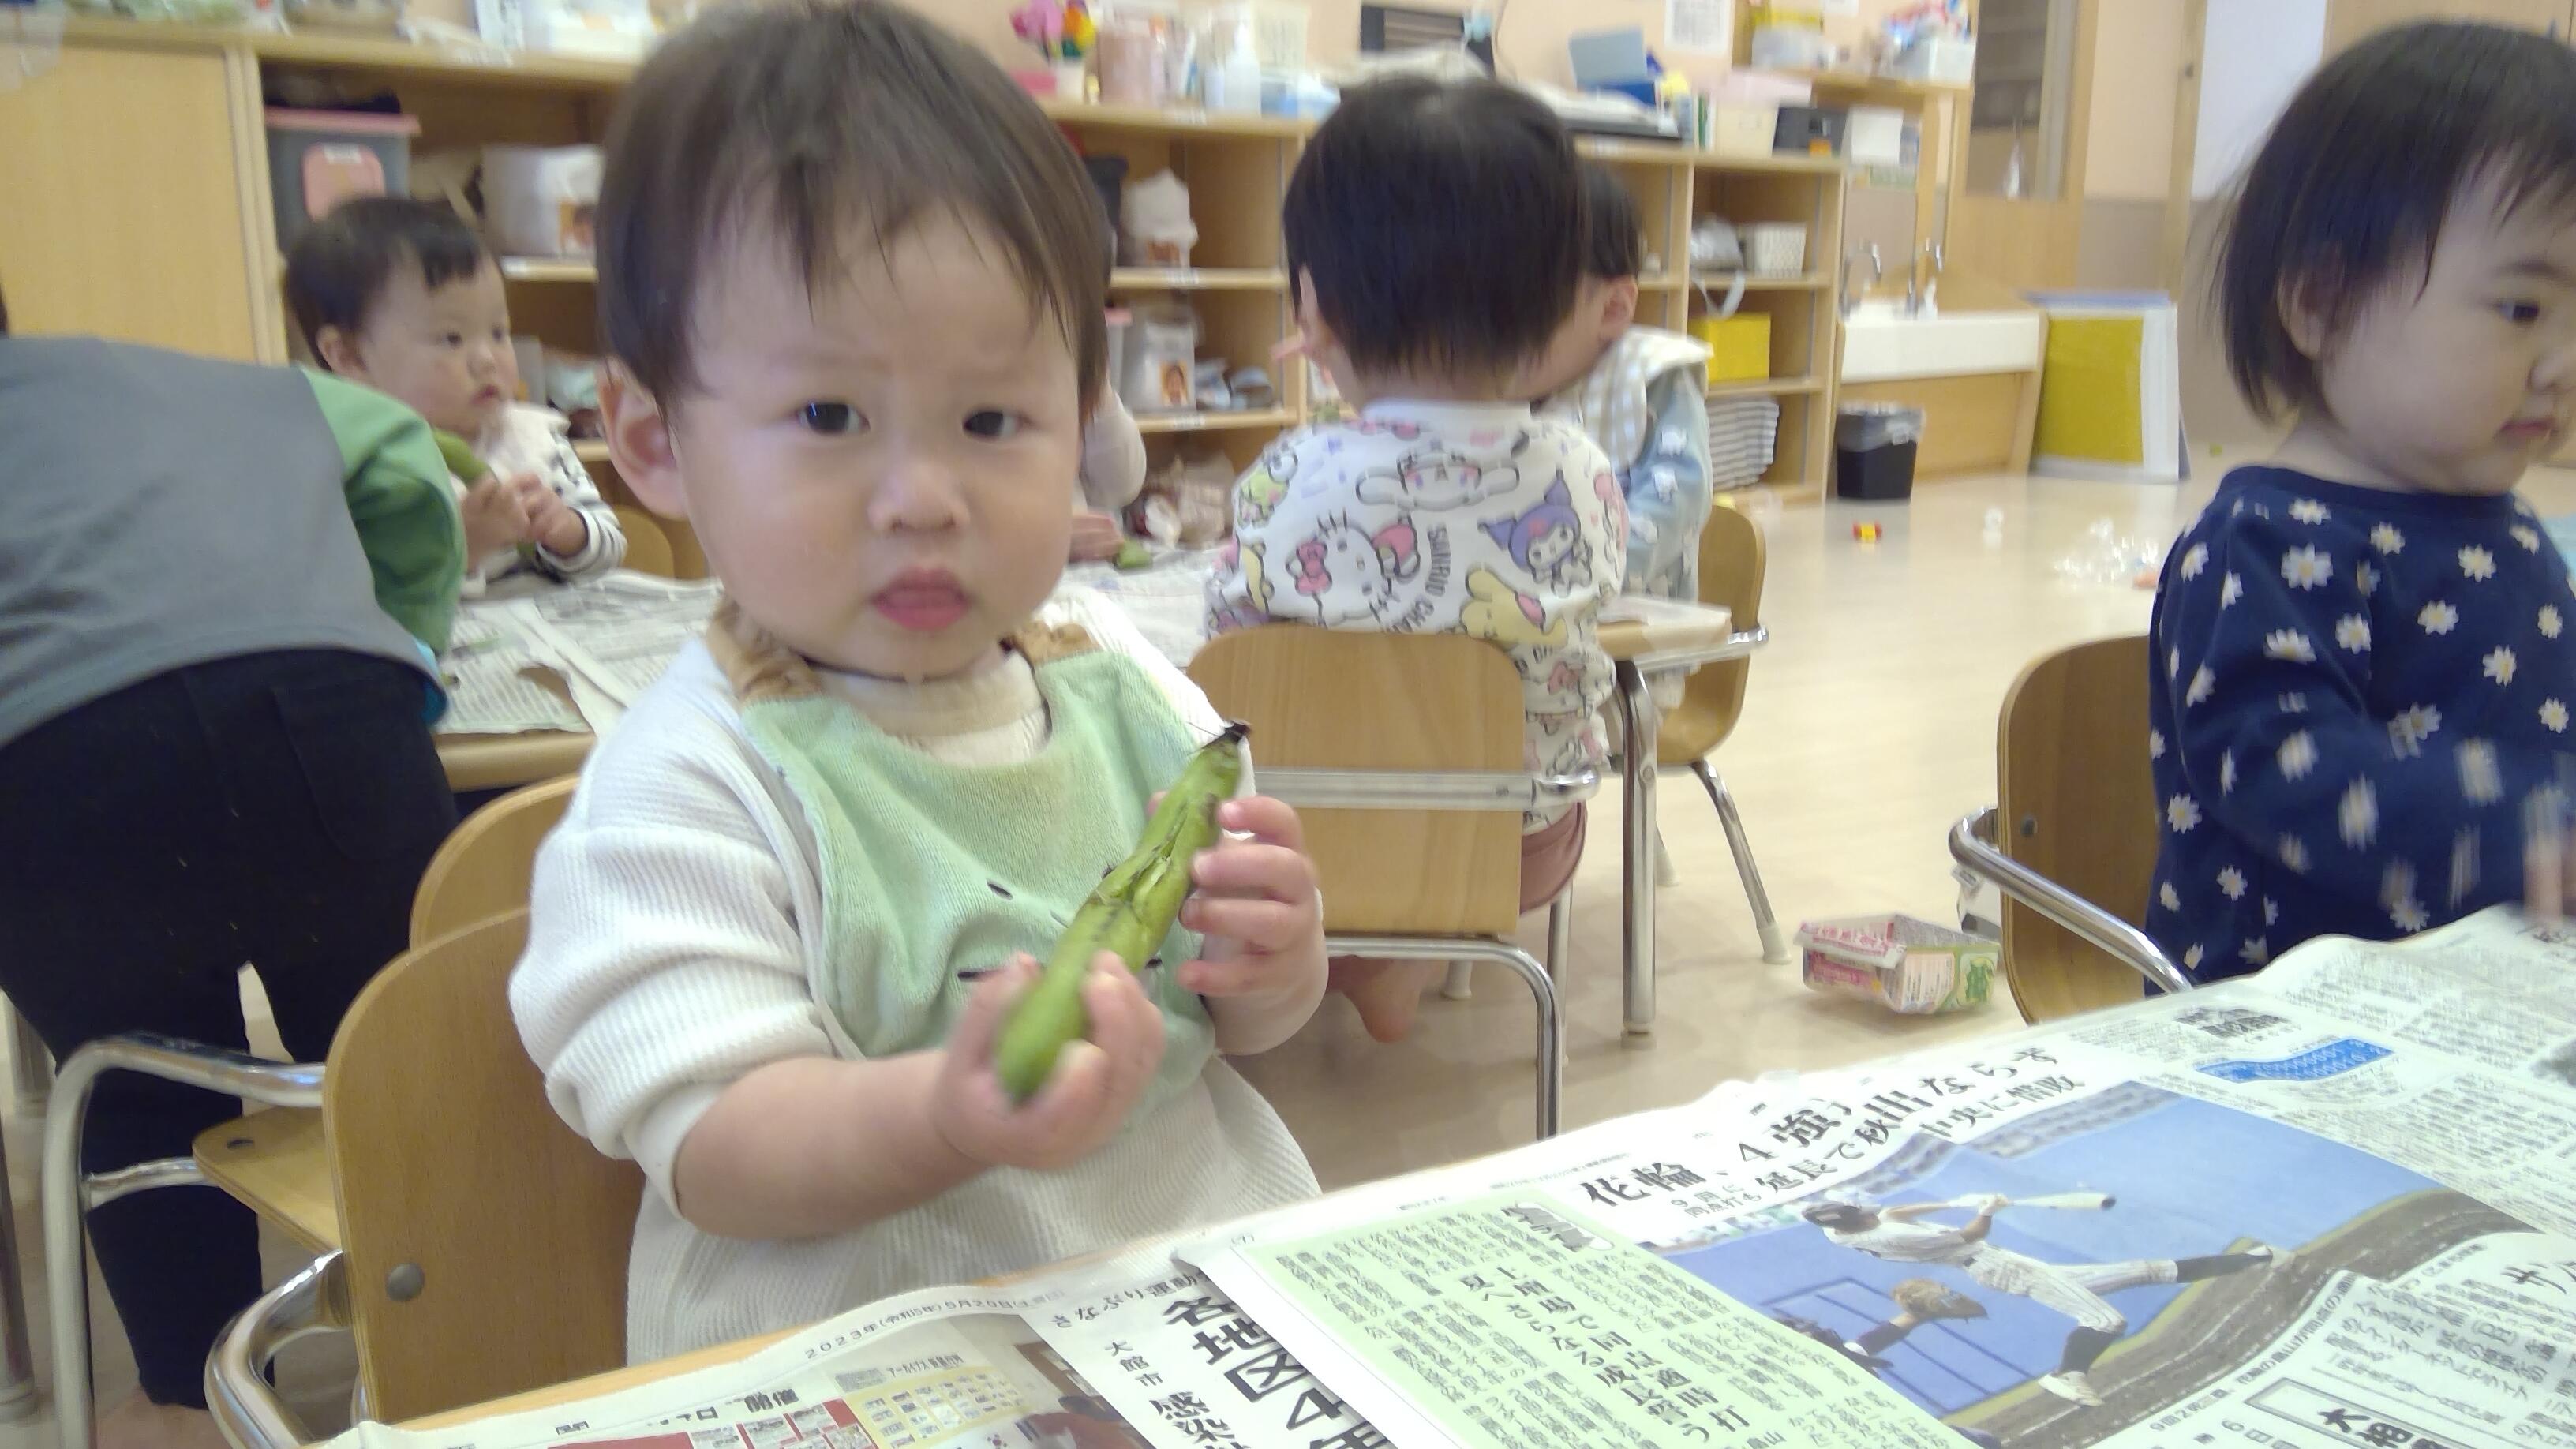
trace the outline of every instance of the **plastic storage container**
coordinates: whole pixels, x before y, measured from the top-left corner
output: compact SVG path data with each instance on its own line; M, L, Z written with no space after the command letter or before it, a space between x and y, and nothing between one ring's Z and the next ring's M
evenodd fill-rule
M269 107L266 112L271 184L279 246L289 246L302 229L344 200L358 195L407 194L409 147L420 126L417 118L399 115Z
M1737 313L1728 317L1695 317L1688 327L1692 336L1710 347L1707 372L1710 384L1761 379L1770 377L1771 319L1767 313Z
M1946 85L1966 85L1972 83L1975 70L1976 40L1942 36L1926 36L1909 45L1896 56L1891 70L1900 79Z
M1746 272L1760 276L1794 276L1804 271L1807 234L1804 224L1765 222L1740 224L1736 230L1743 249Z
M1900 403L1854 403L1841 406L1836 425L1835 494L1841 498L1860 501L1902 501L1910 498L1918 447L1924 423L1924 410Z
M602 154L597 146L540 147L493 145L484 147L483 192L488 237L493 248L502 254L535 257L589 257L595 253L594 222L601 180Z

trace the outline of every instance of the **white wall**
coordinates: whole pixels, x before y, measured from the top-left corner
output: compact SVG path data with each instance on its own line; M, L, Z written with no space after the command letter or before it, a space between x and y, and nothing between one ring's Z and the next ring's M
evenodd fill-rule
M2251 158L2269 128L2299 86L2321 61L2328 0L2208 0L2201 93L2192 176L2194 198L2206 199L2222 193Z

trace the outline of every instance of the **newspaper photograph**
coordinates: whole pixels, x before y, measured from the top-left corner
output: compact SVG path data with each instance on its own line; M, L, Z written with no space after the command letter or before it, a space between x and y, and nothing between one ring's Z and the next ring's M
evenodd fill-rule
M1976 1442L2040 1448L2111 1443L2254 1360L2301 1321L2314 1294L2348 1276L2392 1284L2459 1247L2508 1234L2548 1242L2519 1220L2380 1158L2253 1115L2130 1083L2076 1099L1961 1144L1918 1135L1892 1156L1816 1195L1727 1221L1663 1249L1670 1260L1792 1330L1844 1347L1854 1361Z

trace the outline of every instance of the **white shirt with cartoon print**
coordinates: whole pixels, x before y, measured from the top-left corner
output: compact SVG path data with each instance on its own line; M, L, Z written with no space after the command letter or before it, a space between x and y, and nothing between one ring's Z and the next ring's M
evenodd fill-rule
M1235 487L1235 537L1221 548L1209 589L1210 633L1280 620L1363 631L1464 633L1504 647L1523 681L1527 716L1526 768L1557 775L1599 768L1605 756L1597 717L1612 688L1612 665L1596 643L1596 615L1621 589L1626 559L1626 505L1611 461L1579 426L1536 418L1525 404L1381 401L1370 404L1356 420L1295 430L1276 441ZM1525 816L1525 830L1541 828L1562 809Z

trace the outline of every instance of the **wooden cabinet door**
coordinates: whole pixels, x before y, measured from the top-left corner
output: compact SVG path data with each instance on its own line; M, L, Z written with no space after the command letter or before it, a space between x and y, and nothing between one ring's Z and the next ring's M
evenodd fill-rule
M255 79L249 102L237 102L232 69L249 63L220 52L119 48L67 41L55 63L13 90L0 90L0 290L6 297L12 330L21 333L87 333L245 361L281 354L282 340L255 299L250 251L244 208L258 181L244 172L259 159L236 140L240 126L257 126Z

